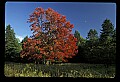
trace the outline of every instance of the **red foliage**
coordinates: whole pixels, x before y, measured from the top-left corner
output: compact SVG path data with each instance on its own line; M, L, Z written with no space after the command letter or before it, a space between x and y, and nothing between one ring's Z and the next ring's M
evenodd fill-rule
M24 44L24 45L23 49L21 53L21 57L28 56L31 58L35 58L42 59L44 55L44 58L45 56L46 60L50 60L54 61L54 60L56 57L58 61L59 60L66 62L68 60L65 58L72 58L72 56L76 56L75 55L78 51L77 52L77 48L76 44L77 40L71 33L72 29L74 26L74 25L69 23L71 22L66 20L66 16L64 16L53 10L54 9L49 8L46 10L40 7L41 8L36 8L34 12L32 14L28 20L29 23L33 23L31 25L31 31L33 31L33 35L32 38L28 38L28 39Z

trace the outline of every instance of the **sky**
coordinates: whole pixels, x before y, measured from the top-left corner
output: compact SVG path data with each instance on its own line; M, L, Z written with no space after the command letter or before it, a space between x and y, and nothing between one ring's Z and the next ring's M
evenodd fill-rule
M79 31L80 35L84 38L86 38L88 33L90 29L94 29L97 30L99 36L100 32L100 29L102 29L101 25L106 18L110 20L114 26L115 29L116 27L116 3L108 3L88 2L90 3L86 2L6 2L5 5L5 27L10 24L12 28L13 28L16 35L16 37L20 39L20 42L26 35L31 36L32 34L32 33L29 26L30 26L30 23L27 23L27 19L28 19L30 14L32 14L36 7L41 7L45 9L51 8L61 14L66 16L67 21L71 21L69 22L74 25L74 28L73 28L71 33L74 34L75 30Z

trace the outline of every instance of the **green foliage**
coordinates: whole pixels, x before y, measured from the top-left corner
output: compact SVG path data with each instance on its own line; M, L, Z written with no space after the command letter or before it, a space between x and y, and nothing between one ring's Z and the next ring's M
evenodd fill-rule
M76 30L75 29L74 37L76 37L78 41L77 42L77 46L81 45L80 44L80 33Z
M23 43L27 41L28 37L29 36L25 36L21 43Z
M103 44L104 43L110 38L111 38L111 37L113 34L114 27L112 23L109 19L105 19L107 20L103 20L105 21L103 22L101 31L100 40Z
M106 19L103 23L102 26L100 38L100 46L102 47L101 51L103 53L101 53L103 61L104 60L108 62L106 63L111 63L109 62L114 63L115 63L116 48L116 41L115 43L116 37L116 30L115 32L114 27L110 20Z
M19 54L22 49L22 44L20 42L19 38L16 38L16 49Z
M94 29L90 29L90 31L88 33L87 39L91 41L93 41L97 39L98 39L98 34L96 30Z
M21 50L20 43L19 45L18 40L15 36L14 30L12 29L10 25L9 24L6 28L5 35L5 59L8 60L14 60L14 58L16 58L20 56L19 54Z
M86 39L85 43L80 44L78 49L78 53L76 59L77 61L79 57L80 62L83 61L81 62L97 63L103 63L108 65L112 63L115 63L116 51L116 31L113 26L111 22L109 22L111 21L107 19L103 22L102 27L100 37L98 37L98 34L96 30L94 29L90 29L88 33L88 35ZM76 30L76 32L75 35L77 32Z
M77 40L77 46L79 46L85 43L85 39L81 36L80 37L80 33L76 30L75 29L74 37L77 38L78 42Z
M38 64L34 64L30 63L31 64L14 63L5 63L4 69L4 73L6 77L72 77L77 78L75 77L91 78L114 78L115 76L115 66L113 65L108 68L104 68L106 67L102 64L83 64L85 63L77 64L65 63L61 64L49 65Z
M29 36L25 36L23 40L22 39L21 43L22 49L23 47L23 43L27 41L28 37Z
M98 55L96 52L96 48L98 45L98 34L96 30L94 29L90 29L88 33L87 39L85 45L83 46L84 50L84 57L88 62L92 62L96 60L96 58L98 58L97 54Z

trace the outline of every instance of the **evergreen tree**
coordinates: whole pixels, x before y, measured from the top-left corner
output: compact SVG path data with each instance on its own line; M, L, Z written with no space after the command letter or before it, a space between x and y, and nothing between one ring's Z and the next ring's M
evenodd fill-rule
M9 24L6 28L5 37L5 58L6 60L10 60L16 58L16 57L20 57L20 55L19 55L21 48L20 50L18 42L15 36L14 30L12 29L10 25Z
M88 62L92 62L96 61L97 56L96 51L95 52L98 42L98 34L96 30L94 29L90 29L88 33L86 38L86 42L83 48L84 48L84 59Z
M81 38L80 37L80 33L76 30L75 29L74 37L76 37L78 41L77 42L77 46L81 45L80 44L80 40Z
M103 43L104 41L104 43L108 41L107 40L112 38L113 33L114 29L114 27L112 23L109 19L107 19L103 22L101 32L99 33L101 33L100 37L100 41Z
M21 43L23 49L23 43L27 41L28 37L29 36L25 36L23 40L22 39Z
M25 43L23 42L27 41L28 37L29 36L25 36L21 43Z
M89 40L93 40L91 41L98 39L98 34L96 30L94 29L90 29L90 31L88 33L87 39Z
M116 35L113 24L112 23L109 19L107 19L103 22L102 26L100 38L99 41L100 39L100 45L99 46L101 47L100 50L101 53L100 54L102 61L106 63L107 65L111 63L115 63L115 59L116 49L115 50L116 46L115 44L114 46L115 42L114 40L113 42L113 38L115 40Z
M114 29L112 37L113 42L117 43L116 42L116 29Z
M16 38L16 42L18 47L17 46L18 50L19 54L22 49L22 43L21 43L19 38Z
M74 62L78 63L79 62L83 62L84 60L84 49L85 51L84 46L86 41L81 35L80 37L80 33L76 30L75 29L74 37L76 37L78 41L77 42L78 50L78 54L76 56L71 59L69 59L70 62Z

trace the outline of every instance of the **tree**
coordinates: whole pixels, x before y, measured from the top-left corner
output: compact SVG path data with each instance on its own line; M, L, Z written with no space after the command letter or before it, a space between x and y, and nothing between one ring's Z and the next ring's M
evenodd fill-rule
M74 37L77 38L77 46L79 46L81 42L82 37L81 37L79 32L76 30L75 29Z
M14 60L14 58L21 56L19 54L21 49L20 48L18 42L18 40L16 39L14 31L10 25L9 24L6 28L5 35L5 59L8 60Z
M98 39L98 34L96 30L94 29L90 29L88 33L87 39L90 40L94 41L94 40Z
M116 29L114 29L112 37L112 40L115 44L116 42Z
M20 53L22 49L22 44L20 43L20 39L15 37L15 42L17 54L19 54L19 58L20 57Z
M28 56L24 56L24 58L21 58L21 62L27 63L32 62L34 62L32 59L28 60L30 58ZM27 42L28 36L29 35L25 36L23 40L21 41L22 49L25 48L23 47L25 42ZM22 52L22 51L21 50L21 52Z
M81 35L80 37L80 33L76 30L75 29L74 37L76 37L78 41L77 40L78 52L76 55L77 56L75 56L71 59L69 59L69 62L73 62L76 63L80 62L80 63L84 61L84 49L85 51L84 46L86 42L86 41Z
M115 39L114 35L115 36L114 28L110 20L106 19L101 26L102 26L102 28L100 34L101 32L100 37L99 39L97 35L98 34L97 31L90 29L90 32L89 30L87 38L88 40L86 42L84 50L85 51L84 53L85 57L87 60L88 61L93 63L94 62L99 63L103 63L107 65L112 63L115 62L115 56L116 52L115 41L114 43ZM113 39L114 36L114 40Z
M50 8L49 8L45 10L43 8L39 7L35 9L35 10L32 14L28 20L29 23L33 23L29 26L31 27L31 31L33 31L33 36L29 37L25 43L24 41L23 50L21 53L21 57L28 56L30 60L31 58L41 60L45 63L47 59L48 60L54 62L55 60L57 61L61 61L66 62L67 60L67 58L72 58L73 55L74 57L77 52L77 48L76 44L77 40L71 33L73 26L74 28L73 24L70 24L70 21L67 21L65 16L62 15Z
M116 29L114 29L112 37L112 42L111 46L112 46L111 50L113 54L113 58L112 56L113 60L112 63L116 63L115 62L116 57L115 59L116 55Z
M102 54L101 52L101 57L106 64L107 62L107 66L109 63L115 62L115 57L116 51L115 47L116 49L116 45L113 44L116 42L114 42L116 34L115 35L114 27L112 23L109 19L107 19L103 22L102 26L100 38L100 42L101 50Z
M86 42L84 46L82 47L83 51L83 55L84 53L83 58L84 59L88 62L92 62L95 61L95 60L97 57L96 51L95 50L97 46L98 42L98 34L96 30L94 29L90 29L87 35Z
M29 36L25 36L23 40L22 39L21 43L23 49L23 43L27 41L28 37Z
M22 43L26 42L28 38L28 36L25 36L23 40L20 42Z
M102 25L102 28L100 33L101 33L100 37L100 41L106 43L109 38L110 40L113 34L114 27L110 20L108 19L107 19L105 20L104 21Z

